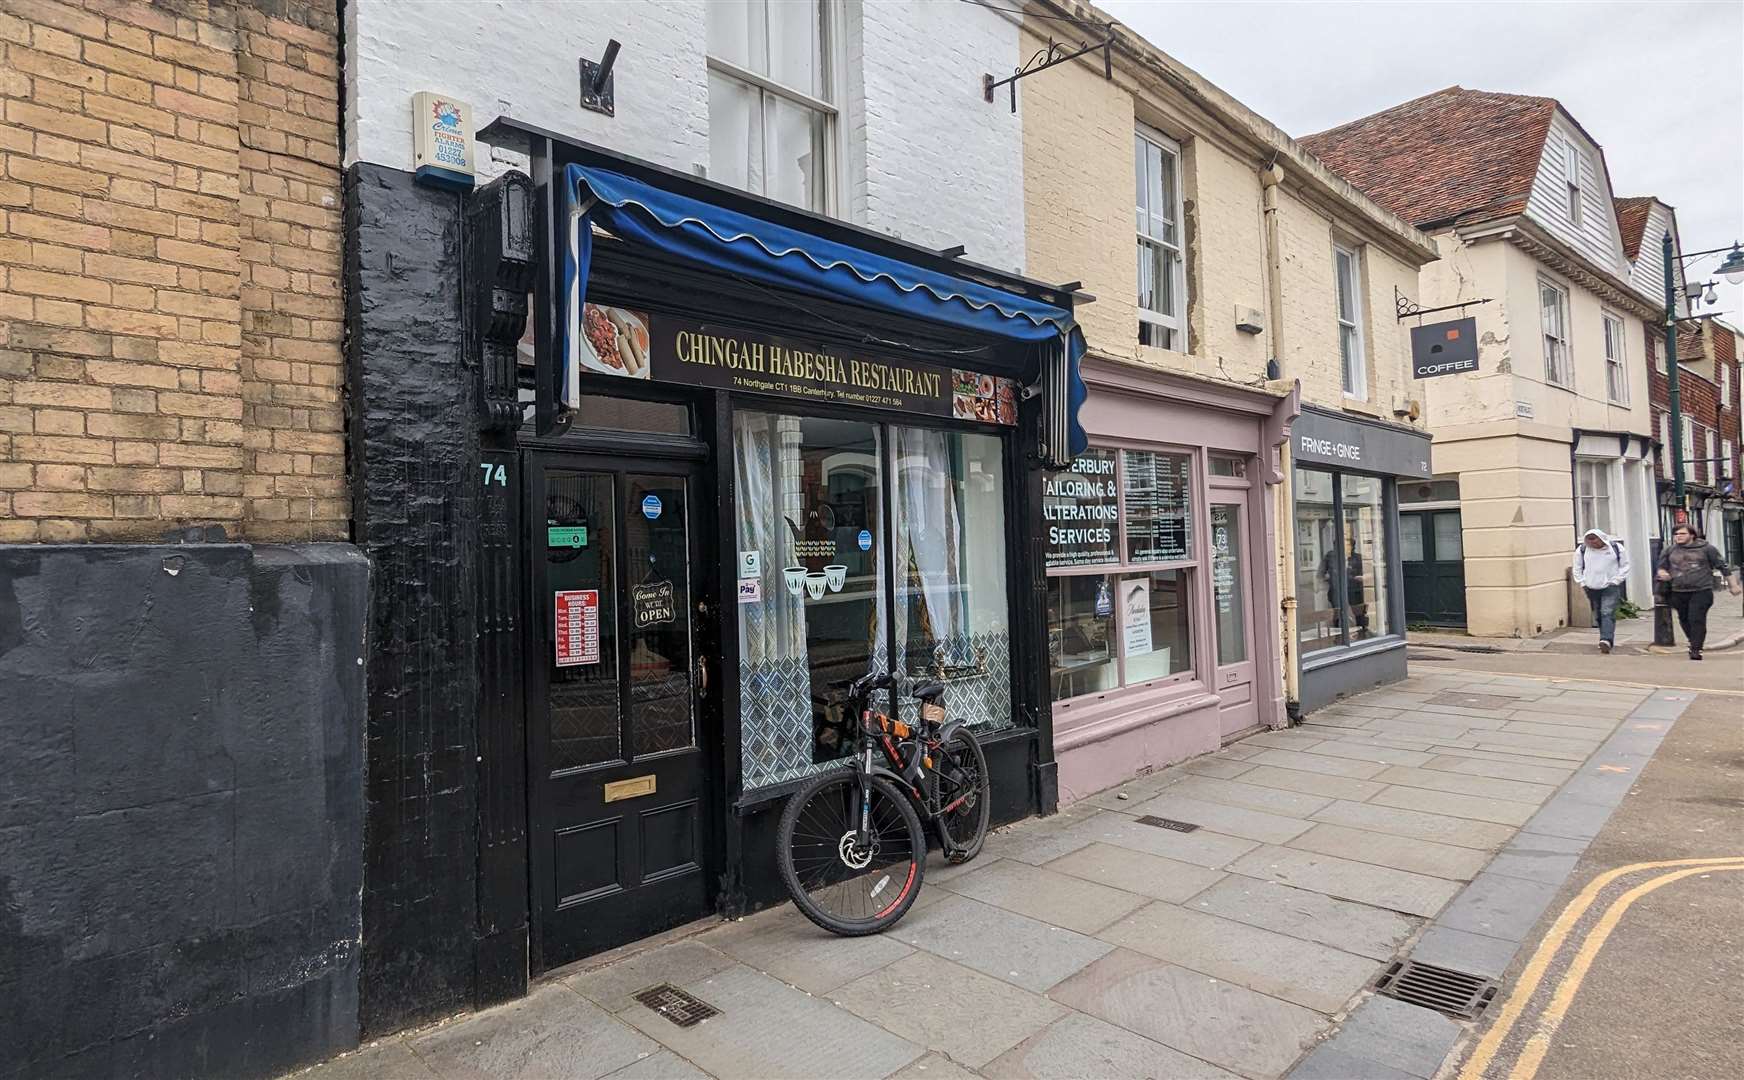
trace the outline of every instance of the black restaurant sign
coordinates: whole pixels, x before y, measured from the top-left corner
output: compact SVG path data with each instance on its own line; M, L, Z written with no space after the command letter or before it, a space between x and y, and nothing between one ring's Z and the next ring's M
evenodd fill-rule
M1411 328L1413 378L1419 379L1478 371L1478 344L1475 317L1461 319Z
M574 353L581 372L689 384L796 399L901 411L921 415L1012 425L1016 423L1017 387L1010 379L853 350L737 327L701 322L656 312L590 303L585 304Z

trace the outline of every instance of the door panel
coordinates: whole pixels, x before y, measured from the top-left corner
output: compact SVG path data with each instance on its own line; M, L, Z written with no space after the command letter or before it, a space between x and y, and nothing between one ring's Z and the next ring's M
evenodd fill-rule
M1447 626L1463 626L1466 618L1465 608L1462 523L1458 510L1404 511L1400 516L1400 533L1407 622Z
M529 572L535 633L528 656L528 721L533 837L531 869L536 921L537 969L544 970L700 917L709 909L706 805L711 776L698 740L704 716L716 715L697 675L694 617L703 574L695 572L699 547L690 516L698 480L688 465L577 455L529 454L525 469L532 555Z
M1246 586L1248 547L1245 507L1241 503L1213 502L1210 507L1212 592L1217 661L1215 688L1222 697L1219 726L1224 739L1258 724L1257 704L1254 698L1255 665L1252 659L1252 623L1249 590Z

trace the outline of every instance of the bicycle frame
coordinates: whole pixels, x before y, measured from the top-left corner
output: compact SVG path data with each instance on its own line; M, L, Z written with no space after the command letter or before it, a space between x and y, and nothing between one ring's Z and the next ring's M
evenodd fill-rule
M905 794L923 819L931 822L955 809L962 799L943 807L939 806L939 771L931 768L930 753L946 743L965 721L945 720L936 731L929 731L925 720L919 728L893 719L870 709L871 693L894 686L889 674L858 679L849 687L849 705L859 718L854 768L862 777L883 776ZM855 842L863 844L869 839L870 787L863 784L861 814ZM884 761L874 761L873 750L875 743L882 752ZM904 747L910 751L904 761Z

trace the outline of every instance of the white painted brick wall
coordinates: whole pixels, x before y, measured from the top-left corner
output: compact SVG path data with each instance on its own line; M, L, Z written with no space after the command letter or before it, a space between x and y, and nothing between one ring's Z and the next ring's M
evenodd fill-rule
M480 127L505 112L520 120L686 172L709 162L704 3L699 0L594 0L590 2L355 0L347 6L347 164L361 160L408 170L412 169L411 95L424 89L450 94L470 102ZM1009 270L1024 264L1022 118L981 100L981 74L1008 71L1016 64L1018 30L1001 16L974 5L923 0L839 0L834 11L848 69L841 121L847 134L843 210L848 219L929 246L965 245L969 259ZM616 117L580 109L577 59L599 57L610 37L623 43L615 68Z

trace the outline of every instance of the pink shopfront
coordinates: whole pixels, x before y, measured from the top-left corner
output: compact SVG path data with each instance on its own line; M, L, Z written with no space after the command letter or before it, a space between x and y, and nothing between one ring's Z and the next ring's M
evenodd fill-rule
M1043 541L1046 553L1048 637L1055 749L1061 805L1156 768L1211 750L1248 731L1285 724L1276 575L1277 452L1298 409L1298 398L1099 359L1086 359L1082 372L1090 391L1080 416L1092 444L1067 472L1046 475L1043 482Z

